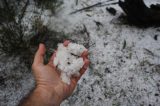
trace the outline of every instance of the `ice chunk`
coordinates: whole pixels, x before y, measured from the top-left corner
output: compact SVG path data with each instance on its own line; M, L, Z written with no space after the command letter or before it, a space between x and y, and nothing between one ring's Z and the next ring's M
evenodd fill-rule
M66 73L62 72L61 74L61 78L63 82L69 85L70 83L70 79L69 75L68 77Z
M82 53L86 50L88 50L82 45L81 45L73 43L68 43L70 44L66 47L61 43L62 44L58 44L58 48L56 54L56 56L53 63L55 67L56 65L59 71L61 71L61 77L62 81L68 84L70 84L70 78L72 75L79 76L80 74L79 72L82 67L83 67L84 63L83 59L84 58L80 57Z
M69 52L75 55L82 56L80 55L84 52L82 51L88 50L82 45L81 45L73 43L69 43L68 47L67 48Z

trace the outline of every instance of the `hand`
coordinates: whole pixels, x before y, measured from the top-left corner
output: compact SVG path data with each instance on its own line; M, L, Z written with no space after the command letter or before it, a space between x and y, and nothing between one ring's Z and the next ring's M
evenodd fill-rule
M40 43L38 51L36 53L32 67L33 72L36 82L36 90L37 88L40 92L44 92L45 94L43 95L50 94L50 97L53 97L54 100L52 101L57 101L58 103L58 105L65 99L71 95L74 90L76 86L78 81L83 74L86 70L89 65L88 54L88 52L86 51L83 52L82 56L84 60L85 63L83 67L80 71L80 75L81 76L77 77L72 76L71 80L71 84L69 85L68 85L63 82L62 81L60 77L60 72L54 67L53 62L55 56L55 52L52 56L48 64L46 65L44 65L44 58L45 52L46 50L44 45ZM66 46L70 43L67 41L66 41L64 42L64 46Z

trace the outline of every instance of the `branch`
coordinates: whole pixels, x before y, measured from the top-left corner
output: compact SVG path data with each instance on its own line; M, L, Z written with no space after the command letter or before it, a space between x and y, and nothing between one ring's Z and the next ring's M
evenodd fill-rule
M25 14L27 7L29 4L29 0L26 1L28 2L26 2L24 7L22 8L22 12L19 18L19 22L17 23L21 24L21 22Z
M109 5L118 4L118 2L110 3L104 4L107 2L114 1L112 0L106 0L108 1L100 2L99 2L95 4L91 5L87 7L82 8L74 11L70 13L70 15L74 14L78 12L79 12L90 9L96 7L100 7Z
M5 6L3 7L6 7L9 12L10 10L10 9L7 1L5 0L3 0Z

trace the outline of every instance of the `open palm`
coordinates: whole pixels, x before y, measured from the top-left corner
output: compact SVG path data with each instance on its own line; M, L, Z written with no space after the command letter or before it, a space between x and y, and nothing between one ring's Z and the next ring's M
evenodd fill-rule
M50 59L49 63L46 65L44 65L44 57L46 49L45 48L44 44L40 44L39 47L39 48L36 53L32 67L32 68L36 82L36 87L43 89L50 93L53 93L53 95L56 95L60 102L66 98L71 95L74 90L76 86L78 81L83 74L86 70L89 64L88 56L88 52L86 51L84 51L82 55L84 62L85 63L83 67L80 71L80 75L81 76L77 77L72 76L70 85L68 85L63 82L62 81L60 77L60 72L54 67L53 62L55 56L55 52ZM67 46L69 42L67 41L63 43L65 44L63 45Z

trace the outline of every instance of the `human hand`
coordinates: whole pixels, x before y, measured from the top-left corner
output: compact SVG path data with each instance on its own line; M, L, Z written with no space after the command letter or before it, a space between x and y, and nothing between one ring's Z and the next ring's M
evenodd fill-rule
M86 70L89 65L88 54L87 50L86 52L85 50L82 54L83 59L85 64L84 65L80 71L80 76L78 77L73 76L71 77L71 81L70 85L66 84L61 80L60 76L60 72L54 67L53 62L55 56L55 52L50 59L48 64L46 65L44 65L44 57L46 49L45 48L44 44L40 44L39 47L39 48L36 53L32 67L33 72L36 82L36 89L43 93L44 91L44 96L47 97L51 97L52 102L53 101L56 101L58 106L64 99L65 99L71 95L74 90L76 86L78 81ZM64 46L67 46L69 43L69 41L65 41L64 44Z

